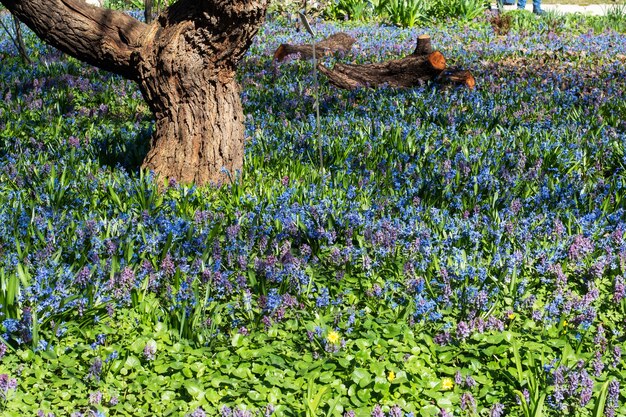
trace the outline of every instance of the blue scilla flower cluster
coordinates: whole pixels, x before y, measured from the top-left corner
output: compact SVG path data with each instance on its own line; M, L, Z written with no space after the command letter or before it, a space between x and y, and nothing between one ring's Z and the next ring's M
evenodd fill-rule
M396 304L414 303L416 320L438 321L446 308L460 308L472 317L488 310L503 288L492 283L518 275L517 295L530 291L522 275L531 267L544 272L543 281L555 283L554 267L599 276L619 270L621 210L608 216L602 206L616 206L612 193L620 188L619 175L610 180L603 175L621 162L619 150L623 140L620 122L604 123L601 117L611 117L607 94L617 94L620 87L610 60L596 70L606 75L602 85L592 78L567 76L562 70L542 73L507 86L505 68L475 68L483 79L484 93L453 90L435 94L426 88L402 92L324 90L323 139L330 175L322 184L299 184L297 178L282 176L273 198L261 200L259 195L242 194L230 219L220 206L201 201L197 194L172 191L166 202L156 189L145 188L146 179L135 179L121 168L112 174L92 163L74 166L76 159L102 151L107 135L118 128L126 141L146 127L140 122L120 127L107 122L115 108L115 99L85 110L86 97L73 97L65 110L67 138L54 150L45 135L8 138L18 141L21 155L6 154L3 168L17 187L7 194L7 207L18 206L3 213L5 245L4 263L9 274L27 266L34 278L22 296L44 318L47 312L86 307L98 303L128 303L134 290L146 285L158 294L175 281L176 291L168 292L173 308L192 309L195 305L194 282L212 283L217 299L225 299L250 286L250 277L269 282L295 297L311 285L310 267L328 270L339 280L362 274L373 280L385 276L400 261L407 288L414 275L428 281L428 291L418 291L415 297L389 300ZM270 23L257 39L241 71L246 107L249 115L247 171L260 175L278 160L296 160L305 165L314 148L307 88L299 76L304 64L294 61L280 67L271 95L277 104L266 103L266 91L251 84L269 81L276 74L268 73L261 58L277 42L299 42L300 38ZM53 85L71 93L91 91L110 99L110 90L137 96L132 86L112 78L64 76L38 78L11 88L4 82L6 105L25 105L41 116L37 100L52 102L45 89ZM345 58L357 61L398 57L410 49L416 33L387 27L374 32L354 27L348 31L360 41L360 50ZM515 38L493 41L483 30L469 31L471 54L454 47L450 33L435 28L432 36L442 45L443 51L469 66L503 50L513 62L522 62L513 49ZM586 327L594 321L594 306L566 288L549 298L542 320L556 322L565 312ZM590 37L550 37L551 45L536 44L528 37L521 39L527 54L539 54L558 45L564 51L604 55L601 45L615 41L616 33ZM70 135L83 114L101 116L102 128L82 137ZM69 64L44 46L47 65L67 70ZM607 229L617 237L609 242L611 254L599 255ZM329 304L322 282L315 305L320 308ZM339 30L332 24L319 24L321 35ZM68 168L79 174L80 180L67 185ZM180 199L186 199L194 213L179 210ZM623 292L619 274L614 278L617 298ZM89 296L69 300L76 287ZM545 102L528 108L530 96ZM591 165L588 155L605 155ZM5 109L2 124L13 123ZM340 159L336 153L343 148L351 149ZM576 185L586 177L591 178L582 189ZM83 211L64 212L59 209L80 207ZM594 105L599 118L588 117ZM539 112L551 107L551 115ZM573 220L580 230L571 230Z

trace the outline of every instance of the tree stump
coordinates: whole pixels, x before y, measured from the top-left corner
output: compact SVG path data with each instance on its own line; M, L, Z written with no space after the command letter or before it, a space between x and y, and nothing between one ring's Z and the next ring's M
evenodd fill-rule
M315 44L316 54L318 57L331 55L338 52L346 52L350 50L355 42L355 39L343 32L339 32ZM281 44L274 53L274 60L281 62L288 56L294 54L300 54L300 59L307 60L313 58L313 46L310 44L299 45L285 44Z
M360 87L377 87L386 86L398 88L408 88L422 85L431 80L441 83L447 83L464 85L472 89L475 85L475 80L470 71L453 69L446 70L446 60L442 53L432 49L430 35L419 35L414 53L404 58L378 63L359 65L337 63L332 70L319 63L318 68L322 74L327 76L331 84L343 89L354 89Z

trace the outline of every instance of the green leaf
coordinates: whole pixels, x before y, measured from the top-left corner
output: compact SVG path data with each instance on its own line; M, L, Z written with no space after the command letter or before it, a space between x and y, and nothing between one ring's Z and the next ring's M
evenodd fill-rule
M203 385L198 381L194 379L190 379L185 381L183 385L191 397L195 399L195 400L199 400L203 397L205 393Z
M129 355L126 360L124 364L125 367L131 369L138 368L142 365L140 361L137 357L133 355Z
M176 393L172 391L163 391L161 395L161 401L166 403L175 400L176 396Z
M593 413L593 417L600 417L604 416L604 412L608 391L609 381L606 381L602 386L600 393L597 399L596 399Z
M235 334L232 338L231 342L231 346L235 347L236 348L240 347L244 345L245 337L240 333L235 333Z
M355 369L352 373L352 381L356 383L362 388L366 386L371 383L372 379L370 374L368 370L363 368L355 368Z
M437 406L430 404L429 404L419 409L420 415L424 417L427 417L439 415L440 410Z

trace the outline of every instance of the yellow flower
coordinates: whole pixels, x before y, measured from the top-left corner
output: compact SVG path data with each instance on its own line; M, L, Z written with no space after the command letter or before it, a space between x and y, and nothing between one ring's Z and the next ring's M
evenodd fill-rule
M339 341L340 337L339 333L333 330L334 331L330 331L327 336L327 339L330 343L335 344Z
M453 380L450 378L446 377L441 379L441 388L444 390L449 390L453 388Z
M393 382L393 381L396 377L395 373L393 372L395 371L389 371L387 378L389 382Z
M568 323L566 320L564 320L562 325L564 326L562 327L567 327Z
M515 317L515 313L511 313L513 312L509 313L507 317L508 317L509 320L513 320Z

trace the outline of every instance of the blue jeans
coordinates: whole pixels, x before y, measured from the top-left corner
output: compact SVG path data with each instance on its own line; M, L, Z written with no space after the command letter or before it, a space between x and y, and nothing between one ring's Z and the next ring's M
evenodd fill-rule
M541 11L541 0L532 0L533 6L533 12L536 12ZM517 0L517 5L518 9L525 9L526 4L526 0Z
M532 0L533 4L533 11L536 12L541 11L541 0ZM517 0L517 5L518 9L525 9L526 3L527 0ZM513 5L515 4L515 0L498 0L500 1L505 5Z

